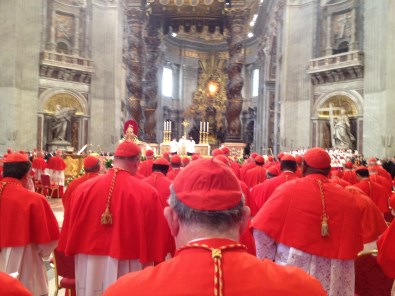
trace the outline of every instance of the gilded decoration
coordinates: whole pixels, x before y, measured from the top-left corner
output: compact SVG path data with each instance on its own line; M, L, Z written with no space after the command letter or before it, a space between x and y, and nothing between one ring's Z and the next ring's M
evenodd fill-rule
M223 114L226 109L226 101L227 103L226 93L227 75L225 71L225 59L218 59L218 55L212 54L211 56L205 59L201 58L199 62L200 64L201 70L198 81L198 87L194 94L191 106L185 112L184 116L187 118L199 118L203 121L208 121L215 131L223 127L224 122L224 118Z
M330 109L332 109L333 115L335 117L339 116L341 111L341 110L345 110L345 114L350 117L354 117L358 115L358 113L357 108L355 104L349 97L342 95L337 95L332 97L327 100L322 104L318 110L318 117L321 118L329 119L330 117Z
M82 155L67 155L63 157L66 164L67 165L64 173L66 178L73 177L71 178L75 178L80 175L83 168L83 164L84 156Z
M73 25L74 19L73 21L73 16L59 13L56 13L56 39L59 40L66 40L71 43L72 43L73 33Z
M44 107L44 111L50 113L54 114L56 111L56 106L59 105L64 108L72 108L76 109L76 115L84 115L83 108L77 98L72 95L68 93L61 93L59 94L53 95L46 103Z

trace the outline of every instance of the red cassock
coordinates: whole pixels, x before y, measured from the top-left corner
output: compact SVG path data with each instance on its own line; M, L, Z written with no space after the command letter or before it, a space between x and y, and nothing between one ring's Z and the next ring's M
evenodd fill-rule
M392 182L387 179L386 178L381 176L377 174L373 174L369 176L369 179L373 182L375 182L383 186L386 191L388 195L388 198L392 193Z
M252 222L252 227L264 232L277 242L303 251L310 254L322 257L346 260L355 259L358 253L363 247L362 228L360 222L362 218L362 213L354 197L339 185L328 182L325 176L317 174L312 174L300 179L296 179L286 183L276 189L254 218ZM322 200L318 180L322 182L325 202L326 212L329 217L328 223L329 231L329 237L321 237Z
M352 185L357 183L358 182L356 174L356 172L352 170L345 170L343 173L342 179L346 181Z
M240 172L240 179L245 182L245 176L247 172L247 171L255 167L256 166L255 161L251 161L247 163L246 163L241 167Z
M170 179L170 180L174 180L175 178L178 174L179 173L180 173L182 169L180 168L172 168L172 170L167 172L167 173L166 177Z
M392 223L388 229L384 233L380 238L377 243L378 247L378 261L382 269L385 273L388 276L395 279L395 251L394 253L395 247L395 223Z
M39 156L37 157L35 157L32 161L32 168L44 171L46 169L47 165L47 163L43 157Z
M294 173L290 172L283 172L278 176L273 178L265 181L264 183L256 185L256 186L252 188L251 193L251 197L252 201L256 204L258 211L269 198L277 187L288 181L290 181L297 178L297 177Z
M56 170L60 170L60 171L65 169L67 165L66 164L64 160L59 156L58 157L57 155L50 158L47 163L47 168L49 169Z
M80 254L108 256L121 260L129 260L136 259L143 263L162 261L168 252L166 241L167 237L164 234L163 228L168 227L163 215L163 211L156 190L149 185L136 178L126 171L118 171L111 201L112 225L101 225L101 217L105 209L109 190L114 170L110 170L107 174L89 180L80 185L69 198L69 209L65 216L62 231L59 242L58 249L69 255Z
M332 176L328 181L339 185L343 187L346 187L351 185L350 183L337 176Z
M377 183L373 182L368 179L364 179L360 181L360 182L353 185L354 186L361 189L365 194L371 198L373 202L377 205L381 212L385 213L389 211L388 204L388 199L389 197L387 192L384 187Z
M20 181L14 178L6 177L1 181L9 183L5 185L0 200L0 247L12 247L23 246L34 243L37 244L44 244L58 239L59 235L59 227L56 219L47 201L43 195L29 191L23 187Z
M143 161L140 163L138 173L146 177L150 176L152 172L153 160L154 159L148 158L147 159Z
M245 175L245 182L249 188L251 188L258 184L263 183L266 179L266 169L262 166L256 165L255 167L247 171Z
M388 228L386 223L380 210L370 198L361 190L353 186L349 186L347 189L355 198L363 214L363 217L361 221L363 238L363 243L369 243L377 240L380 235Z
M164 262L157 266L145 268L143 271L131 273L122 277L105 292L103 296L122 295L159 295L163 296L168 295L214 295L214 266L211 250L196 247L180 249L174 258ZM223 294L229 296L252 295L269 295L273 296L292 295L296 296L309 295L326 295L318 281L298 268L280 266L268 260L260 260L240 248L222 250L221 268L222 272ZM227 239L208 239L197 241L200 245L204 244L209 248L218 248L238 243Z
M301 167L298 166L296 171L295 174L298 178L302 178L303 177L302 172L302 171Z
M74 190L81 184L90 179L96 177L100 175L97 173L91 172L87 172L89 173L86 173L82 176L73 180L67 187L67 189L65 193L63 194L62 198L62 202L64 207L64 211L66 212L68 207L68 202L69 198Z
M155 188L158 192L159 197L162 207L164 208L168 205L167 201L170 196L170 186L172 182L169 178L166 177L163 173L159 172L153 172L150 176L142 180L145 182L149 184Z
M390 173L385 170L382 166L376 165L375 168L377 170L378 174L379 175L385 178L390 182L392 181L392 177Z
M21 282L5 273L1 272L0 273L0 295L13 296L32 296L31 292L24 287Z
M253 254L251 255L256 255L256 252L255 241L252 234L249 230L250 229L246 229L240 238L240 242L246 246L247 248L248 253ZM252 202L249 188L248 187L243 181L239 180L239 183L243 193L245 200L245 205L249 207L251 211L251 216L255 216L258 211L256 207L254 202Z
M230 167L235 174L238 179L240 179L240 173L241 165L236 161L230 161Z
M149 184L157 190L160 202L163 209L168 205L167 201L170 195L170 190L169 188L172 182L171 180L166 177L163 173L159 172L154 172L148 177L142 180ZM171 234L170 230L166 224L163 230L164 230L165 234L164 234L167 238L167 242L169 250L171 250L171 254L174 254L175 250L175 242L173 237ZM163 210L161 214L163 217Z

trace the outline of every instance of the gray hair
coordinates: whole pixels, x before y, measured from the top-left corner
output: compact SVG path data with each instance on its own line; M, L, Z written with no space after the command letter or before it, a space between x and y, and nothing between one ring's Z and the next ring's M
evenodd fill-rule
M234 207L230 209L224 210L199 210L191 208L183 203L178 199L174 190L173 185L170 185L170 191L171 193L167 203L175 210L181 223L186 224L197 224L221 231L225 231L228 229L239 225L243 218L244 195L240 202Z
M139 153L138 155L134 156L127 157L123 156L114 156L114 160L123 160L136 161L140 160L141 154Z

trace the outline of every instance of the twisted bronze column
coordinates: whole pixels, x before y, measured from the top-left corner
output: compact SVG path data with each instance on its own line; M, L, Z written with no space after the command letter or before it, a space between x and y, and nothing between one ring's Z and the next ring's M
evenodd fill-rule
M130 113L132 118L140 125L142 114L141 103L143 92L142 82L143 76L143 57L142 53L143 51L142 32L145 15L145 13L142 8L136 7L129 7L127 11L127 18L129 30L128 34L129 52L127 64L128 68L127 83L127 87L129 92L128 105L128 110Z
M227 93L227 109L226 113L227 125L227 141L232 142L241 142L241 126L240 115L242 108L242 104L243 100L241 92L244 82L242 75L242 70L244 63L244 54L243 52L244 46L243 42L245 37L244 26L247 9L227 9L226 11L228 32L229 32L228 40L229 54L228 76Z

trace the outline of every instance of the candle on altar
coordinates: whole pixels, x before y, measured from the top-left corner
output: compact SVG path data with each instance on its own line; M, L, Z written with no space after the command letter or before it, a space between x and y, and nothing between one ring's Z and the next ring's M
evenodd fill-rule
M199 131L202 132L202 122L200 120L200 127Z
M172 122L170 120L169 122L169 131L171 131L171 126Z
M209 132L209 122L207 122L207 130L205 131Z

